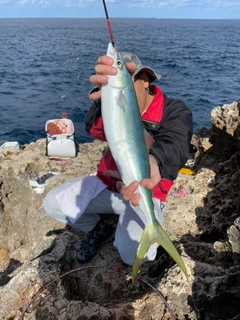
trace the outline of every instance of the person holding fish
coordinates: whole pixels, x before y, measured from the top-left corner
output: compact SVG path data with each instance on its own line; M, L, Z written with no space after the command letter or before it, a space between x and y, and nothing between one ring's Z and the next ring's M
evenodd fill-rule
M96 74L90 77L90 81L95 87L90 93L92 104L85 118L85 127L87 132L97 139L108 142L109 148L99 164L96 175L88 177L82 177L68 180L62 185L50 191L45 198L43 204L46 212L55 219L67 223L73 227L85 232L88 236L82 242L76 253L77 262L83 263L93 259L100 246L113 233L113 228L106 220L102 218L100 214L118 214L119 218L115 234L114 244L124 262L129 265L133 265L133 283L142 262L155 259L159 244L165 248L186 274L186 268L171 241L161 226L163 222L163 215L166 204L166 199L180 168L184 166L189 156L190 145L192 134L192 114L183 101L167 97L162 92L159 86L152 84L161 77L151 68L143 65L138 57L131 53L120 53L110 42L107 55L99 57L98 63L95 67Z

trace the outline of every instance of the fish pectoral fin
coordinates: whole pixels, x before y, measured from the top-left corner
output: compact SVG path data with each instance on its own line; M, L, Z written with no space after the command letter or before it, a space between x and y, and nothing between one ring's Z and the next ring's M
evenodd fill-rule
M119 90L119 93L116 99L116 105L124 112L125 112L127 105L127 99L125 95L124 94L123 90Z
M157 243L163 247L169 254L182 270L188 279L187 271L183 261L172 242L157 220L152 224L146 225L143 232L137 251L132 269L132 284L134 284L136 279L137 274L139 270L146 253L149 249L150 245L154 243Z

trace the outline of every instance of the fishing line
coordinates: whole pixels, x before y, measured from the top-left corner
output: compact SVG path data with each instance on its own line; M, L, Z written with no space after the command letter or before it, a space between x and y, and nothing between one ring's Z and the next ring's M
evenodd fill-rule
M126 270L116 267L110 265L104 266L91 266L79 267L66 271L63 273L57 276L46 283L35 293L25 307L21 308L21 314L18 318L18 320L20 320L24 319L25 315L30 312L29 310L30 306L34 303L34 301L44 293L46 289L48 289L53 285L55 284L63 278L73 273L91 269L108 269L111 271L122 274L131 276L131 273ZM142 283L151 289L161 300L170 314L170 316L172 320L176 320L176 316L166 300L163 296L159 290L142 278L138 276L137 275L136 280L140 283Z
M86 112L80 108L80 107L76 101L72 98L72 96L65 94L64 97L60 97L63 99L66 97L69 97L73 102L80 110L85 116L87 112L87 109Z
M105 0L102 0L103 4L106 17L108 29L109 31L111 42L114 48L115 45L115 43L114 39L111 25L110 20L108 15L108 11L106 5ZM77 102L69 95L65 94L63 98L61 95L61 98L64 99L67 95L81 111L84 115L85 116L87 111L85 112L81 109ZM63 92L64 94L64 91Z
M62 83L61 85L61 93L60 97L63 101L66 97L66 99L71 99L74 104L78 107L83 115L86 116L87 110L83 110L74 98L69 94L68 94L66 89L64 88L62 88ZM48 87L47 86L47 84L41 82L41 84L42 88ZM49 75L53 76L53 72ZM58 96L58 93L55 94Z
M107 9L106 5L105 0L102 1L103 3L104 8L107 21L108 28L110 36L111 42L114 48L114 46L115 46L113 34L110 21L109 18Z

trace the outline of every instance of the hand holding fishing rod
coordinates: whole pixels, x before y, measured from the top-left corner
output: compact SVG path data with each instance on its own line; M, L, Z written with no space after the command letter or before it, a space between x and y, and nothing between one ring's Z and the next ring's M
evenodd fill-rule
M102 84L106 84L108 81L108 76L115 75L117 74L117 69L111 65L113 65L113 59L112 59L106 55L98 58L98 63L95 68L96 74L97 75L92 75L90 78L90 82L95 86L101 88ZM105 0L102 0L104 8L108 28L111 41L111 42L114 48L115 44L112 29L106 5ZM127 61L126 66L131 75L132 74L133 74L136 68L136 65L132 62L128 62ZM97 99L101 97L101 91L99 91L91 94L90 93L90 98L93 100Z
M151 155L149 155L149 161L151 168L151 177L144 179L139 182L134 180L130 185L126 186L120 181L116 185L118 192L123 195L124 200L130 200L134 206L138 206L140 198L140 195L136 192L139 186L140 185L150 189L154 188L159 182L161 178L159 171L158 165L156 159ZM106 55L98 58L98 63L95 67L96 75L90 76L90 82L94 85L100 88L104 84L108 83L108 76L115 76L118 72L117 68L113 66L114 60ZM111 42L113 47L115 47L114 39L110 21L108 14L107 8L104 0L103 0L103 4L107 21L107 24L110 36ZM121 180L119 173L120 172L108 170L104 172L104 176L115 178ZM132 76L136 68L136 64L132 62L126 62L127 69ZM101 90L93 93L89 96L93 100L97 99L101 97Z

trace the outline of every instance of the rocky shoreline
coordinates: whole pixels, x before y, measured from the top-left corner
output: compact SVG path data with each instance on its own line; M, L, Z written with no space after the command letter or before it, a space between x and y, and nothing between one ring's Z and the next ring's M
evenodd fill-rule
M164 222L164 228L176 246L184 261L189 275L188 280L165 252L160 247L156 261L145 263L141 268L140 276L149 284L160 291L171 310L169 310L153 289L139 280L133 288L129 273L131 269L122 262L117 252L112 245L114 233L90 263L81 266L75 262L75 251L84 237L83 233L77 231L48 217L42 207L42 201L47 191L71 177L90 175L95 172L98 163L108 145L99 141L79 145L78 157L59 160L46 156L46 138L27 145L21 150L3 150L0 155L0 319L60 319L64 320L125 319L165 319L235 320L240 319L240 168L240 101L212 109L211 115L212 128L200 128L194 133L192 141L199 149L193 176L180 173L174 184L173 190L184 184L191 190L191 194L177 198L169 194ZM30 179L49 171L60 172L60 176L51 180L41 194L29 184ZM117 216L107 217L116 225ZM104 267L118 267L118 272ZM60 277L65 271L70 273Z

